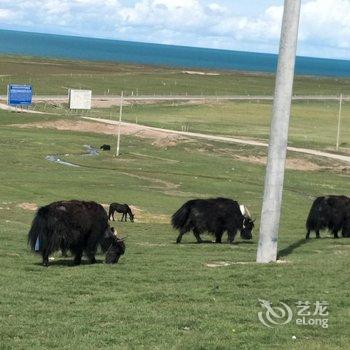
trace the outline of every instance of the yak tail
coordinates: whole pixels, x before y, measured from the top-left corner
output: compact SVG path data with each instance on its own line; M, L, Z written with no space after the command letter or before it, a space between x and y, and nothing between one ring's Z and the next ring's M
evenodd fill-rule
M192 205L192 201L188 201L173 214L171 222L174 229L179 229L184 228L185 224L186 225L191 209Z
M28 234L28 243L30 246L31 250L35 251L39 251L42 245L42 243L45 239L46 237L45 232L47 232L48 225L47 224L47 209L46 207L43 207L39 208L33 220L31 228Z
M317 198L316 198L311 207L310 210L306 223L306 229L309 230L313 230L319 225L317 225L319 218L319 213L321 205L325 198L323 197L319 197Z

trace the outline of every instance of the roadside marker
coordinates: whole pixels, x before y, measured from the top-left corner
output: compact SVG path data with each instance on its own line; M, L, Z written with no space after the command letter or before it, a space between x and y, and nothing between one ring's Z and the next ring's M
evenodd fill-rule
M338 120L337 135L336 146L336 150L340 149L339 148L340 141L341 125L341 120L342 104L343 96L344 95L340 94L339 101L339 105Z
M120 102L120 106L119 121L118 125L117 142L117 147L116 154L117 158L119 156L120 144L120 130L122 118L123 99L123 90L121 93Z

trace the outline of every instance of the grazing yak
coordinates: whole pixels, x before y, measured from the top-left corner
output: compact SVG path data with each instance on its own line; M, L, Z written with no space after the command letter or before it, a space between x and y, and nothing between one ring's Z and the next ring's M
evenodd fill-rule
M243 239L252 239L252 230L254 226L254 222L245 206L239 204L233 200L225 198L212 198L210 199L199 199L191 200L187 202L172 215L172 226L179 231L177 243L181 242L183 234L192 230L196 238L198 243L202 242L200 235L206 231L214 235L217 243L221 243L222 235L226 230L228 233L228 241L232 244L238 229Z
M33 220L31 228L28 234L28 241L32 250L40 252L42 256L44 266L48 266L49 260L49 255L58 250L66 251L70 250L75 257L73 262L78 266L81 262L82 255L85 251L90 263L96 263L95 255L99 244L106 255L106 263L118 262L119 256L125 252L125 246L123 240L116 237L114 230L108 224L108 220L107 213L101 205L95 202L88 202L76 200L69 201L58 201L39 208Z
M110 151L111 150L111 146L107 144L104 144L100 146L100 150L101 149L104 151Z
M134 220L134 215L131 210L129 206L127 204L111 203L109 207L109 219L110 221L112 216L113 221L115 221L114 216L114 212L121 213L122 213L122 217L121 220L122 222L124 218L126 222L127 220L127 215L128 213L131 222L135 221Z
M331 231L335 238L338 238L338 233L341 229L343 237L350 237L350 198L345 196L329 195L331 196L324 196L316 198L311 207L306 223L307 234L305 239L309 239L311 230L316 232L316 238L320 238L320 230L327 229Z

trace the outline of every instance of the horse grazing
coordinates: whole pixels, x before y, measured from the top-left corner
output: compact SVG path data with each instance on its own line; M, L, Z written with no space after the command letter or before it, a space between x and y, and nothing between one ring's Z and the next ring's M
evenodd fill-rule
M307 234L305 239L309 239L310 233L313 230L316 234L316 238L320 238L320 230L327 229L331 231L335 238L339 238L338 233L341 229L343 237L350 237L350 198L345 196L334 195L330 195L316 198L311 207L306 223Z
M134 215L131 210L129 206L127 204L111 203L109 207L109 219L110 221L112 216L113 221L115 221L114 214L114 212L121 213L122 213L122 216L121 221L125 220L126 223L127 219L127 215L128 213L131 222L135 221L134 220Z
M216 239L216 243L221 243L223 233L227 230L229 243L233 243L236 234L239 229L242 239L252 239L251 232L254 226L254 222L251 218L250 213L244 205L239 205L236 201L225 198L213 198L209 199L199 199L191 200L187 202L172 215L172 226L179 231L177 243L181 242L183 234L192 230L199 244L203 242L200 235L206 231L214 235Z
M41 253L43 260L43 265L48 267L49 261L49 255L58 250L65 252L69 249L75 257L73 262L77 265L80 264L83 253L85 252L91 264L96 263L95 255L99 244L103 252L107 252L106 262L118 261L120 255L124 254L125 248L123 240L116 237L114 230L108 224L108 218L106 212L102 206L95 202L88 202L76 200L54 202L38 209L32 223L28 236L28 242L32 250Z

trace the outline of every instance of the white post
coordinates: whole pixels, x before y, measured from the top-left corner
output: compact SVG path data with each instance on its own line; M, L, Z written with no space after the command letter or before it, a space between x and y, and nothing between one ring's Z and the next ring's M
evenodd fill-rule
M285 163L287 147L289 122L296 52L301 0L285 0L280 42L275 88L274 102L270 130L270 137L265 181L264 196L262 209L259 241L257 255L257 263L267 263L276 261L277 257L277 244L280 216L282 198L284 174Z
M118 126L117 143L117 147L116 154L117 158L119 156L120 142L120 130L122 117L123 99L123 91L121 93L120 102L120 106L119 121Z
M337 135L336 146L336 150L340 149L339 148L340 141L341 125L341 119L342 103L342 94L340 94L339 103L338 121Z

